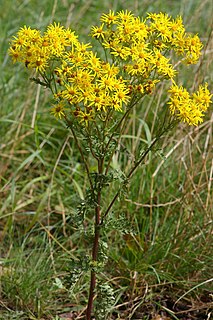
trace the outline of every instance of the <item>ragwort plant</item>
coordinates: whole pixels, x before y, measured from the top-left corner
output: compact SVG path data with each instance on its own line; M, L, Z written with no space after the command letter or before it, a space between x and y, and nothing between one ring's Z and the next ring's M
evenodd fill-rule
M96 286L98 272L103 269L107 259L101 237L108 217L112 212L112 208L117 199L123 194L129 181L136 170L144 161L148 153L155 148L162 136L180 122L196 126L203 122L204 115L211 102L211 95L207 83L201 84L196 92L190 93L182 86L177 84L175 79L178 72L176 68L179 64L196 64L201 54L202 44L198 36L186 33L181 17L173 18L163 13L150 13L143 19L136 17L128 10L115 13L111 11L107 14L103 14L100 19L101 25L91 27L91 37L97 39L99 47L103 49L103 58L96 52L90 43L83 43L78 40L78 36L70 28L66 29L58 23L50 24L43 34L38 30L25 26L21 28L11 41L9 52L14 62L20 62L35 74L30 78L37 84L50 89L54 101L50 111L57 119L64 122L72 134L81 157L88 180L88 190L78 209L79 214L84 219L88 214L94 217L93 235L91 258L86 262L91 274L89 295L86 314L87 320L91 319L94 299L104 301L103 292L107 298L108 303L96 303L97 307L96 314L99 319L106 319L107 312L113 300L111 291L101 285ZM133 108L141 108L144 97L151 94L159 83L168 81L168 100L166 105L162 107L160 121L154 137L150 144L137 152L134 163L128 173L116 172L111 165L114 154L118 151L119 142ZM106 191L116 179L119 184L117 192L108 204L105 197ZM100 293L97 288L102 288Z

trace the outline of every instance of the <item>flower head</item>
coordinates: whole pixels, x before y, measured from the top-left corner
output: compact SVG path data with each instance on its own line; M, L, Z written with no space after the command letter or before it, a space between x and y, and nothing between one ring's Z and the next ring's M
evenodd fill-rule
M64 101L60 101L60 102L53 106L52 110L51 108L51 112L55 117L56 119L60 119L64 117L65 117L65 110L66 110Z

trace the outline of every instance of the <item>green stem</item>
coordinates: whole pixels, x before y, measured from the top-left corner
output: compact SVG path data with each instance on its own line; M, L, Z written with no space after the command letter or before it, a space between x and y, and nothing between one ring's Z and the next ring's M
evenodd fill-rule
M77 137L75 133L75 129L74 131L72 123L65 115L65 118L66 122L70 129L72 133L77 146L80 153L86 170L90 185L90 187L94 195L94 190L90 174L89 168L82 149L80 145Z
M134 165L127 175L127 179L130 179L133 174L135 171L139 166L145 158L147 155L152 149L157 142L158 142L165 132L169 131L168 130L171 126L171 124L169 124L168 127L167 127L160 133L154 139L150 145L144 152L140 158ZM118 197L120 193L120 189L119 189L112 200L107 209L102 217L101 221L101 225L102 224L104 220L110 211L115 202Z
M112 134L111 135L105 147L104 153L106 154L107 151L111 141L112 141L113 138L115 133L120 126L122 125L123 121L127 119L127 115L128 116L130 112L133 108L141 99L141 96L140 98L131 103L128 109L124 114L120 120L115 127ZM107 174L108 171L111 163L111 161L117 147L117 144L113 150L112 149L111 155L109 159L107 166L106 164L105 174ZM125 128L125 126L123 126L123 130L120 130L119 135L119 140Z

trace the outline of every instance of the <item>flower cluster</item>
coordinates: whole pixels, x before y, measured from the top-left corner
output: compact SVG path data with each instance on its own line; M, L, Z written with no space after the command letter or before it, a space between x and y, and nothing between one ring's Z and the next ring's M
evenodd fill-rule
M188 64L196 64L201 54L202 44L198 36L196 35L192 35L186 32L182 20L180 16L175 19L173 19L166 14L161 13L157 14L151 13L147 15L150 20L149 24L151 33L155 38L157 37L161 44L161 48L170 48L174 50L178 55L182 56L184 61Z
M171 63L169 58L165 57L165 49L170 49L166 43L159 36L159 34L155 33L153 28L148 24L148 20L141 21L139 17L135 17L131 12L125 11L121 11L116 15L111 10L108 15L106 14L102 15L100 19L102 23L100 27L92 27L91 33L92 37L99 39L103 47L108 50L114 59L119 59L122 63L125 77L130 78L128 77L140 78L140 82L145 83L147 79L153 78L154 73L162 80L164 78L169 79L173 79L176 73Z
M61 66L55 69L55 73L57 77L57 81L61 84L62 89L55 94L55 98L61 105L61 101L66 101L75 116L82 122L88 124L88 121L94 120L95 115L99 114L100 117L104 117L111 109L121 111L123 103L127 104L129 100L129 90L123 78L119 76L119 68L100 59L92 51L88 50L86 46L82 44L75 47L75 50L67 52L64 56L63 61ZM58 107L57 103L53 110L57 116L55 111Z
M74 32L56 23L49 25L42 37L40 31L26 27L21 28L12 41L9 53L12 57L14 62L18 61L24 63L26 67L35 69L54 93L55 103L51 111L57 118L73 117L84 125L88 125L97 118L103 120L111 118L114 111L122 111L135 105L144 95L152 93L157 83L166 80L170 80L172 85L169 91L171 98L168 104L172 114L190 125L196 125L203 121L204 114L211 101L211 95L206 85L200 87L197 93L190 95L184 88L176 86L175 79L177 72L174 66L178 59L187 64L197 63L201 53L202 45L198 36L186 33L181 17L174 19L163 13L151 13L143 20L128 11L121 11L116 14L112 11L107 14L103 14L100 19L101 25L91 27L91 36L97 39L105 52L105 58L101 60L90 44L80 43Z
M211 102L211 95L207 87L207 84L200 86L197 92L195 92L191 97L187 90L181 86L179 87L175 84L168 90L171 95L170 101L168 104L172 114L175 114L181 121L186 122L190 125L197 125L201 122L205 112L209 106Z
M58 24L54 23L54 24L49 25L46 31L42 37L40 30L30 28L25 26L18 31L17 36L11 41L11 45L9 49L9 54L11 55L14 62L18 61L24 63L26 67L30 68L43 73L49 68L52 61L52 59L63 58L64 53L71 48L77 43L77 36L70 29L66 29Z

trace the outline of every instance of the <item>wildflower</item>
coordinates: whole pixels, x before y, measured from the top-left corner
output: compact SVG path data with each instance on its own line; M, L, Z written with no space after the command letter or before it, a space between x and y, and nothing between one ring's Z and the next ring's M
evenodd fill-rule
M134 19L133 27L134 31L134 37L136 41L136 38L139 42L144 41L148 38L148 26L144 23L146 22L140 21L140 19L139 17Z
M110 25L115 23L117 19L117 15L115 15L114 11L110 10L108 14L104 14L101 16L100 21L104 22L105 23L109 26L110 26Z
M187 36L185 39L184 48L185 46L186 58L186 62L189 64L193 64L197 63L198 60L201 54L201 50L203 46L198 36L196 35L194 36Z
M39 32L36 30L31 29L31 27L27 27L26 24L24 27L20 28L20 29L17 34L19 38L20 37L24 37L22 36L29 38L35 35L36 31Z
M151 56L151 51L148 47L148 46L149 45L144 42L139 42L141 43L134 44L131 48L131 54L132 60L134 60L141 59L145 61L149 61L151 59L152 55Z
M83 43L77 42L76 44L76 48L75 48L77 52L82 52L80 53L86 54L87 50L91 48L91 44L89 43Z
M117 111L120 111L121 113L122 109L122 104L120 100L120 98L115 96L116 97L114 97L110 100L110 104L113 109Z
M83 101L84 105L87 105L88 103L91 99L92 92L92 88L90 87L84 89L80 89L81 91L81 95L79 95L78 102L79 102Z
M176 19L172 19L170 22L170 28L172 32L172 34L174 37L177 32L180 33L184 33L185 31L185 29L183 23L182 18L181 16L177 16L177 18Z
M191 96L185 88L179 87L174 83L170 89L168 90L171 95L170 100L168 103L171 113L177 117L181 121L186 122L190 125L194 125L197 126L198 124L203 122L204 112L207 108L211 102L210 100L212 95L208 92L207 85L203 86L200 86L198 91Z
M63 101L61 101L55 105L54 106L51 110L51 112L54 116L57 119L61 119L61 118L65 117L65 112L66 108L65 107L65 102Z
M144 86L142 84L138 84L138 86L137 84L135 88L137 93L144 94Z
M207 87L208 85L206 82L205 85L200 85L198 91L194 93L193 92L192 98L195 103L199 106L202 111L206 111L210 104L211 102L212 104L211 98L213 95L211 94L210 93Z
M55 34L59 35L64 34L64 27L59 24L61 23L58 23L54 22L54 23L49 25L47 28L47 34Z
M142 75L146 70L145 68L146 64L144 60L136 60L138 61L134 61L134 63L130 64L127 65L126 68L127 73L132 76L137 75L135 76L140 75Z
M121 45L115 45L117 46L113 46L111 49L111 54L115 56L115 57L119 57L124 60L125 60L129 57L127 56L130 56L130 49Z
M99 81L98 79L99 86L100 88L104 88L106 91L111 90L113 90L114 86L116 82L115 78L111 76L106 76L102 77Z
M20 61L22 61L22 55L23 57L21 49L15 46L11 46L8 51L9 55L11 56L14 63Z
M66 90L61 91L61 97L66 100L71 104L74 104L78 102L79 91L77 87L73 85L69 84L68 84L66 85L65 86Z
M171 18L166 14L164 14L161 12L158 14L154 14L152 13L148 14L148 18L151 20L150 29L151 33L156 33L157 35L157 37L159 37L164 41L169 41L171 37L172 34L170 26L170 22Z
M119 12L118 11L117 17L119 22L117 23L119 24L126 23L130 23L134 21L134 17L132 13L130 11L126 10L125 11L123 10Z
M116 101L117 99L120 103L120 106L122 106L122 102L123 103L127 104L130 98L129 95L129 90L127 89L118 88L120 89L116 90L115 95L114 94Z
M119 68L114 65L115 64L110 65L109 63L102 62L101 67L101 73L105 74L112 77L117 75L119 72Z
M27 38L25 36L21 36L19 37L14 37L13 41L12 42L13 47L16 48L20 49L25 46L27 42Z
M131 106L131 101L142 98L145 94L151 94L158 82L170 79L173 84L169 90L170 98L168 105L171 113L180 120L192 125L196 125L202 122L204 114L211 102L211 95L206 84L199 87L198 91L190 95L188 91L175 83L175 77L177 73L172 63L177 55L183 57L182 61L188 64L196 63L201 53L202 45L198 36L189 34L185 31L181 16L174 19L163 13L149 13L145 20L134 16L129 10L116 12L110 10L107 14L101 14L100 25L91 27L91 37L98 39L106 54L106 60L99 58L97 53L93 51L90 43L81 43L73 31L55 22L49 25L42 35L40 31L26 26L22 27L11 41L11 45L8 51L14 62L18 61L24 64L27 68L32 69L39 73L54 91L54 95L57 102L50 111L58 120L65 117L66 104L71 109L70 116L74 116L82 125L89 126L89 121L110 119L109 112L115 111L122 112L125 106Z
M154 49L154 55L151 60L154 66L156 66L157 72L161 75L165 76L165 78L168 78L173 79L176 74L176 70L173 68L172 64L169 63L170 60L162 55L160 51L156 49Z
M33 65L32 66L36 69L36 71L44 72L46 69L48 65L47 60L48 59L38 57L37 60L36 58L34 62L33 60L30 64L29 62L29 66Z
M92 31L91 33L92 37L96 38L100 38L104 39L105 35L105 31L103 30L104 26L104 23L102 23L100 27L97 27L93 26L91 30Z
M101 65L100 58L97 57L97 53L94 54L93 52L90 52L90 54L88 58L88 69L89 67L92 71L93 70L94 73L97 74L101 71Z
M79 121L79 123L81 123L86 126L88 126L89 122L91 122L93 119L93 115L91 111L87 112L88 111L79 111L77 117Z
M94 105L95 109L95 110L99 111L103 111L106 112L107 108L108 107L110 106L111 108L111 101L109 95L105 95L107 94L103 91L102 90L99 96L95 96L93 100L93 98L91 98L91 103L88 105L90 106Z

